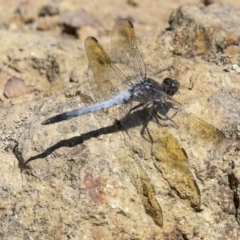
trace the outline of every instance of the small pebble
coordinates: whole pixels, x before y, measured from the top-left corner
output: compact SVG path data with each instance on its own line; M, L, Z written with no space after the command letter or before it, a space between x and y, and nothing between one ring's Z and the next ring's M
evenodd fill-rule
M29 90L27 86L25 84L22 79L14 76L12 76L12 77L8 79L3 92L5 97L8 98L16 98L25 94L29 92Z

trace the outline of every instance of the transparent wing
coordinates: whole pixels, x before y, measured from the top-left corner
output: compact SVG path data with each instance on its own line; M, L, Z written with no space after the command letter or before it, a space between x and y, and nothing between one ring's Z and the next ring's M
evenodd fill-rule
M162 127L154 127L151 135L153 140L153 145L152 152L156 160L155 165L158 169L162 172L163 176L171 187L175 190L180 197L189 201L190 205L196 209L200 208L201 201L201 197L200 192L192 173L191 173L187 155L181 145L176 139L166 128Z
M168 114L170 114L169 116L176 126L178 132L182 133L181 134L185 133L187 138L199 145L199 144L204 145L210 148L214 146L222 141L224 137L220 130L188 111L181 104L176 101L174 101L173 103L172 101L172 106ZM171 98L170 96L169 99Z
M115 23L112 31L111 40L111 55L114 62L116 62L125 73L133 84L138 83L142 80L146 78L146 68L143 60L137 46L134 28L133 24L128 20L120 20Z
M163 95L163 98L149 106L142 118L142 123L138 125L143 125L142 134L145 139L152 143L152 154L156 160L155 165L163 175L163 176L171 187L182 199L185 199L198 211L201 203L201 195L198 187L190 168L187 153L190 153L193 149L194 153L192 156L207 159L211 151L215 149L216 153L219 150L220 144L224 138L223 134L216 128L189 112L179 103L167 95ZM183 140L193 147L189 152L189 149L184 149L180 141ZM147 121L145 115L149 116ZM214 155L209 156L214 158Z
M94 76L94 81L90 83L92 83L92 87L97 101L102 101L110 98L117 95L120 91L127 90L129 85L130 85L128 80L126 76L119 68L110 58L101 45L98 40L93 37L88 37L85 41L85 47L86 53L89 63L89 65L92 71Z
M216 144L223 139L223 134L216 128L202 119L193 114L186 109L183 105L161 90L161 88L155 84L153 90L159 92L159 99L154 100L152 104L149 108L153 113L149 115L155 116L155 120L159 122L163 126L174 126L174 128L178 133L183 134L185 133L187 138L191 139L191 141L196 141L198 145L200 143L205 144L206 142L209 147L211 144Z
M134 184L137 189L138 194L141 200L147 214L151 216L155 223L161 227L163 227L163 220L162 211L161 207L158 202L156 196L155 188L154 187L151 183L151 181L148 176L146 172L138 161L135 161L128 170L134 182Z

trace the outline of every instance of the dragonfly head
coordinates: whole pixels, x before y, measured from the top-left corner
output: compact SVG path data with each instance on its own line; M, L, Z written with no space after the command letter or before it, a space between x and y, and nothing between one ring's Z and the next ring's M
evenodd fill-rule
M168 77L164 79L162 83L163 91L169 95L172 96L177 92L180 86L179 82L176 80Z

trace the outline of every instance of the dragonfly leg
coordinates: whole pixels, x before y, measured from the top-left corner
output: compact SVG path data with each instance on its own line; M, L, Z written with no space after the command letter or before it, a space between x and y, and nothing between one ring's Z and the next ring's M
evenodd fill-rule
M171 103L167 104L162 101L156 100L153 104L154 117L157 123L158 123L164 126L169 126L168 121L169 121L177 128L179 127L174 120L174 118L178 113L181 110L177 107L173 107ZM167 116L169 115L168 113L170 109L174 109L178 110L176 111L171 115L173 116ZM158 121L161 120L161 123Z
M135 110L145 105L142 103L140 103L137 105L132 108L131 107L128 113L129 114L130 114ZM132 104L131 102L130 104Z
M130 140L131 138L127 130L121 122L120 120L119 122L119 120L115 118L115 123L119 125L120 126L120 130L123 131L125 131L129 138Z
M150 120L151 122L151 120L154 115L153 109L152 107L149 111L149 113L146 119L146 121L142 128L141 133L142 137L146 139L147 140L149 140L145 137L144 136L145 130L146 130L150 139L150 142L153 142L153 139L148 128L148 124ZM147 106L144 107L147 108ZM147 105L149 105L148 103Z

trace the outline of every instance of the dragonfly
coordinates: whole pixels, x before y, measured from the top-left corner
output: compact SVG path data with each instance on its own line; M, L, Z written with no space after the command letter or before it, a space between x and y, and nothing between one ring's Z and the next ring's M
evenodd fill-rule
M137 45L134 27L131 21L123 19L116 22L112 30L111 37L111 56L107 53L97 39L93 37L87 37L84 44L89 65L93 73L94 78L91 85L96 99L96 103L79 109L59 114L45 120L42 124L46 125L66 120L103 109L107 109L117 105L131 106L132 103L136 103L134 107L130 107L129 113L135 111L141 107L148 110L147 123L143 128L142 135L147 132L150 137L148 139L153 143L153 152L158 161L155 165L162 173L164 177L181 198L187 199L194 208L198 209L201 202L200 191L189 168L188 159L186 152L179 142L167 128L170 124L176 128L183 124L190 133L195 132L195 136L203 139L207 139L208 146L210 141L217 143L222 137L221 131L194 115L188 112L180 103L173 99L173 97L179 89L180 85L178 81L169 77L165 78L161 84L153 79L147 77L147 72L145 64ZM146 184L148 177L139 164L136 164L136 176L143 181L137 188L139 190L141 198L148 212L152 213L152 218L162 227L161 207L156 207L155 211L150 209L158 205L154 196L154 189L151 185ZM151 125L151 120L158 124ZM149 197L146 202L146 195Z
M153 103L158 99L161 103L171 99L168 97L175 94L178 90L179 84L176 80L169 78L164 79L163 83L161 84L147 77L145 64L137 47L136 39L133 24L128 20L118 20L114 26L112 31L111 46L111 59L96 38L92 37L88 37L85 41L85 46L86 54L88 58L89 64L94 76L95 82L93 89L95 90L95 97L98 102L95 104L79 109L57 115L46 120L42 124L44 125L58 122L76 117L99 110L109 108L114 106L131 102L138 102L142 105L149 103ZM166 104L162 104L162 108L166 107ZM104 101L107 96L108 100Z

